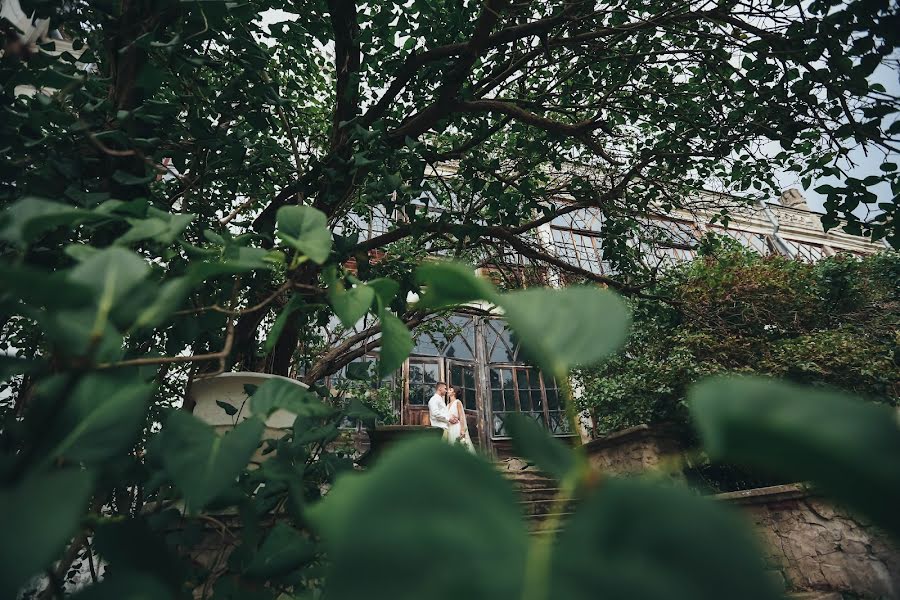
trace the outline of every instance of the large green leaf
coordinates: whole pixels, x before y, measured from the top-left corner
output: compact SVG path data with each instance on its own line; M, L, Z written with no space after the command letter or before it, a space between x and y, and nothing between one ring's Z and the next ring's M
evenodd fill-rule
M380 349L379 372L381 376L391 373L402 366L414 346L411 334L405 324L397 317L386 310L381 316L381 344Z
M235 483L238 476L247 466L259 443L264 427L263 421L256 418L246 419L222 436L217 435L211 427L184 411L173 411L164 426L159 446L166 471L184 495L189 511L197 512Z
M368 311L377 294L374 289L364 284L358 284L346 290L342 282L338 280L328 287L328 299L335 313L345 327L353 327Z
M262 353L267 354L273 350L279 338L291 315L304 306L304 298L299 295L293 295L280 311L268 333L265 341L262 347Z
M0 529L3 533L4 542L0 546L0 598L16 598L19 590L29 579L51 564L58 556L75 533L88 503L92 490L92 478L88 472L76 468L42 474L36 474L15 486L0 489Z
M52 229L65 225L72 226L86 221L107 220L109 216L96 213L91 211L65 204L34 197L26 197L21 199L4 209L2 218L0 218L0 239L22 248L42 234Z
M126 573L129 578L136 573L151 574L167 585L171 591L177 592L181 588L186 571L186 565L171 550L160 533L151 529L144 520L140 519L105 520L95 528L95 535L92 542L94 548L117 575L121 576Z
M801 481L811 481L836 499L858 509L900 538L900 445L900 427L895 410L887 406L868 403L842 394L753 377L724 377L710 380L693 387L689 396L691 411L708 453L714 459L756 467Z
M11 266L0 263L0 302L12 298L25 302L32 306L39 306L51 308L67 308L83 306L89 303L93 296L90 289L85 286L68 280L65 272L47 272L23 266Z
M193 287L193 283L189 277L178 277L165 282L157 289L151 302L144 308L138 312L134 325L135 327L148 329L159 325L181 305Z
M76 265L69 273L69 281L88 287L94 292L99 312L108 314L117 302L127 294L149 274L150 266L136 254L123 248L110 247L92 255Z
M331 576L327 578L327 596L335 600L352 599L373 595L394 600L520 598L528 537L516 511L512 490L491 465L478 458L436 439L410 441L388 450L375 467L363 475L352 474L338 479L333 490L311 511L311 517L323 536L331 566Z
M365 283L374 290L376 295L378 314L381 315L390 305L399 291L399 284L392 279L386 278L375 278Z
M99 464L130 449L138 440L148 408L148 400L153 390L153 384L141 380L133 368L125 371L93 373L78 380L72 389L66 389L69 379L65 376L57 376L39 388L39 399L32 417L43 417L45 430L41 440L48 446L47 458Z
M496 301L497 293L493 285L488 281L475 275L473 267L464 264L445 261L433 261L422 264L416 271L416 281L426 287L416 306L422 309L435 309L455 306L481 300L491 302Z
M578 465L577 455L571 449L549 435L546 429L542 427L532 418L523 414L509 414L504 421L504 425L512 438L513 448L517 455L524 457L533 462L543 471L559 480L573 475Z
M73 600L172 600L175 596L158 580L145 574L129 571L124 574L113 573L105 577L101 582L84 588L73 596Z
M117 239L115 243L124 245L131 244L137 241L148 239L167 245L173 243L196 216L190 213L180 214L172 214L155 211L154 216L144 219L125 219L132 226L129 230Z
M602 598L612 600L719 600L726 598L737 600L766 600L780 597L763 571L763 561L753 537L735 515L713 501L699 498L684 489L654 485L638 480L603 480L596 491L580 505L563 530L553 551L551 575L548 579L529 573L531 584L541 587L533 597L542 598L556 597L571 600Z
M314 262L321 264L325 262L330 254L332 242L331 233L327 225L327 218L325 214L314 208L306 206L284 206L277 211L278 237Z
M279 378L273 378L262 384L253 394L250 400L250 407L253 414L265 418L277 409L282 409L301 417L318 417L327 416L334 413L334 409L324 404L315 393L295 383Z
M560 289L532 289L504 294L498 299L507 321L518 337L529 359L550 373L562 377L573 367L595 364L620 347L626 338L630 322L628 310L619 296L612 292L598 287L576 286Z
M286 575L312 559L315 555L315 545L308 536L303 535L295 529L283 523L277 523L269 533L259 549L252 558L244 573L247 577L264 579Z

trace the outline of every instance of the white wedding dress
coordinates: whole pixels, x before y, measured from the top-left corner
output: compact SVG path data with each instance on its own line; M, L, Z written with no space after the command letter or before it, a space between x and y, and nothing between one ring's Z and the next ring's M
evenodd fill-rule
M449 414L458 416L460 419L458 423L454 424L449 424L447 431L447 440L452 444L459 444L466 448L470 453L475 453L475 449L468 433L463 405L459 400L453 400L448 408Z

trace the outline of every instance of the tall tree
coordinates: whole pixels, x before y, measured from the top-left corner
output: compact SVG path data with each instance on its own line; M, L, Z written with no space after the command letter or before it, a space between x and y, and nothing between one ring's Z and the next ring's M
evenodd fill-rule
M809 182L836 175L843 183L826 187L826 227L847 219L847 228L899 244L894 197L900 185L895 164L886 157L879 174L861 179L844 176L856 150L889 157L896 152L898 100L872 79L876 70L896 68L897 6L887 1L845 3L725 2L430 2L361 4L348 0L283 4L260 0L235 5L221 2L29 2L24 7L52 20L83 52L3 57L2 200L7 207L5 258L53 270L66 268L95 248L124 245L151 259L160 280L187 273L197 260L221 262L192 278L188 297L171 304L179 312L129 349L134 358L147 353L217 355L227 345L226 361L286 374L306 345L310 380L332 372L368 348L380 325L327 347L304 338L330 319L338 288L388 275L401 285L390 306L408 324L427 317L406 305L410 267L430 252L455 255L479 265L499 264L514 254L534 265L638 294L647 281L631 243L644 217L679 209L727 210L777 193L774 173L789 170ZM549 251L536 236L537 226L586 206L602 211L605 259L619 265L619 277L591 273ZM275 235L280 208L310 206L321 212L335 242L323 260L296 260L278 251L304 252ZM878 202L879 216L862 223L852 211ZM740 194L745 200L696 194L702 187ZM31 209L25 198L42 197L54 203ZM21 84L42 90L28 97L14 95ZM244 270L233 289L222 280ZM32 347L44 339L32 328Z

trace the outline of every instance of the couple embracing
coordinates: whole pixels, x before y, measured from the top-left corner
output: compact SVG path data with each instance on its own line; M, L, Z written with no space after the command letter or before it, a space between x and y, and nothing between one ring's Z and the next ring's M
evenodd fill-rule
M436 385L435 393L428 402L430 420L431 426L440 428L444 430L444 438L452 444L460 444L473 454L475 450L469 435L463 404L459 398L460 394L458 389L440 382Z

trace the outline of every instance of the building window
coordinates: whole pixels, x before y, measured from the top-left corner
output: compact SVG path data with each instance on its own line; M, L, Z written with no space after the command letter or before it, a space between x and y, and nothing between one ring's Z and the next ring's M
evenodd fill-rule
M505 421L509 414L520 413L530 416L554 434L561 435L569 433L568 422L562 405L556 380L543 374L535 367L523 364L518 355L518 345L512 333L504 321L496 319L485 321L484 336L486 355L491 363L488 367L488 380L490 403L490 428L492 437L503 437L507 435Z
M434 360L411 358L409 360L409 405L420 406L426 405L431 396L433 395L435 386L440 380L440 372L439 363Z
M756 252L764 257L772 253L772 246L768 236L764 234L732 229L723 229L716 227L711 230L720 235L724 235L738 242L746 248Z
M477 411L475 366L468 364L450 363L448 383L459 390L461 400L466 410Z
M821 245L784 239L785 243L789 246L794 253L795 259L812 263L820 260L826 257L824 249Z

